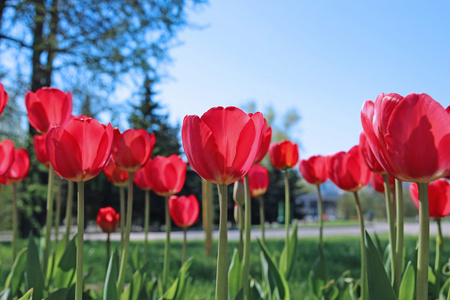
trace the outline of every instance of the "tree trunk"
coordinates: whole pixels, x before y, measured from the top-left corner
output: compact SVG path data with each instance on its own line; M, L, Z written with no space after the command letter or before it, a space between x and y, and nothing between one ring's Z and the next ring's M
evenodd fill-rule
M45 5L44 0L35 0L35 7L34 28L33 32L32 53L32 63L31 86L31 90L34 92L40 88L48 85L46 81L45 71L44 67L41 62L41 56L46 48L44 34L43 30L46 14L46 9Z

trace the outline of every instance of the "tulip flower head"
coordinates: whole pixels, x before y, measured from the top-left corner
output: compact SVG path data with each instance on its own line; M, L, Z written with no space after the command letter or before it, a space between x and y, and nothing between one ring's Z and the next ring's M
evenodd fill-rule
M119 168L115 163L111 156L110 157L103 169L104 174L106 175L108 179L113 185L121 187L127 186L129 177L129 173Z
M56 173L65 179L77 182L89 180L98 175L102 170L110 156L113 139L113 129L110 123L106 126L100 123L96 120L88 117L74 118L64 126L52 127L47 134L46 143L46 147L49 159Z
M9 183L18 183L23 181L27 177L30 167L30 158L27 151L23 148L18 149L14 149L14 159L10 167L7 172L2 177Z
M144 167L134 173L133 181L140 189L145 190L151 190L151 177L150 173L152 166L152 159L150 158L144 166Z
M260 147L263 136L264 124L264 119L262 113L256 113L250 116L238 108L234 107L216 107L210 109L200 117L193 115L186 116L183 121L182 132L183 147L190 165L201 177L213 183L229 185L240 179L247 173L254 161Z
M120 216L120 214L115 211L112 207L103 207L105 208L100 208L100 209L97 215L97 223L104 233L111 233L115 232L119 224Z
M450 185L448 181L444 179L440 179L428 184L429 213L431 218L443 218L450 215ZM417 183L412 183L409 188L410 193L413 201L416 207L419 208L419 191Z
M276 169L283 170L293 168L297 163L299 159L299 152L298 145L288 140L285 140L278 143L272 143L269 147L269 151L270 159L273 165Z
M167 196L176 194L180 192L185 182L187 166L186 162L182 160L180 156L174 154L168 157L161 156L157 156L151 160L149 167L148 174L151 179L149 182L152 190L157 194L161 196Z
M118 130L114 130L114 143L112 152L113 158L118 167L128 172L134 172L142 168L146 163L152 154L156 139L154 134L149 134L146 130L142 129L137 130L135 129L128 129L121 134Z
M257 198L261 196L266 193L267 190L269 185L269 174L266 168L261 165L257 164L254 164L250 169L248 174L249 178L249 186L251 197Z
M364 103L361 113L361 120L364 132L374 155L389 175L401 180L405 181L426 183L448 175L450 171L450 111L445 109L427 94L409 94L404 98L396 94L379 94L375 103L369 100Z
M299 169L302 176L305 180L311 184L315 185L319 185L323 183L328 180L327 162L327 158L324 156L318 155L316 156L311 156L309 159L305 160L304 159L300 160Z
M64 126L71 118L73 102L71 93L69 92L65 93L59 89L48 87L40 88L35 92L28 91L25 96L25 103L28 115L30 125L36 129L40 133L46 133L53 126Z
M46 134L42 135L34 135L33 139L33 143L35 151L35 154L38 160L38 161L47 166L48 169L50 161L49 160L46 148Z
M268 151L270 144L272 136L272 128L269 126L267 126L267 122L265 118L264 120L264 126L263 137L257 154L255 158L254 164L257 164L264 158Z
M358 191L368 184L370 177L370 172L361 154L358 146L354 146L347 152L341 151L327 158L327 166L329 178L341 189L346 191L353 192Z
M359 147L362 155L368 167L371 171L376 173L379 174L387 174L386 172L377 159L373 153L367 140L366 136L364 132L360 133Z
M180 227L185 228L192 226L197 220L199 215L199 203L195 195L183 196L176 196L174 195L169 198L169 210L170 216L173 221L176 225Z
M4 88L4 87L0 81L0 116L3 111L7 103L8 99L8 95Z
M8 170L13 162L14 158L14 152L15 154L14 147L14 143L10 140L7 139L1 142L0 143L0 176L4 175Z
M369 184L373 187L376 192L383 194L385 193L384 186L384 179L383 175L373 172L372 172L370 177ZM394 189L395 180L393 177L390 176L388 177L389 181L389 185L392 191L393 187Z

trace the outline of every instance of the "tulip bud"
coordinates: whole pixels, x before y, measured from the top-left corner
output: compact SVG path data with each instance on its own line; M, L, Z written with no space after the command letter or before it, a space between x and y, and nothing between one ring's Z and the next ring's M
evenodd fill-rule
M236 203L241 206L245 205L244 204L245 198L245 191L244 182L241 180L239 180L234 183L233 194L233 198Z

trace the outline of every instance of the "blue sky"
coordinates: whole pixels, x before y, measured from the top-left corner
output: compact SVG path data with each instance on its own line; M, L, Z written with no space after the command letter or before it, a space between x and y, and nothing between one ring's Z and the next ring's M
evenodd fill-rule
M185 29L178 38L184 43L171 51L173 62L167 69L172 79L165 79L158 87L160 103L168 109L172 121L181 123L186 114L202 114L213 106L241 106L251 100L255 101L259 110L263 112L269 106L273 106L279 118L290 109L296 109L302 118L292 132L293 138L302 145L301 157L305 158L317 154L328 154L349 149L356 144L361 130L360 111L363 102L368 99L374 100L379 92L394 92L404 95L415 92L428 94L445 107L449 106L450 72L450 19L448 15L450 5L444 1L298 1L210 0L209 4L189 15L191 22L207 26L201 30Z

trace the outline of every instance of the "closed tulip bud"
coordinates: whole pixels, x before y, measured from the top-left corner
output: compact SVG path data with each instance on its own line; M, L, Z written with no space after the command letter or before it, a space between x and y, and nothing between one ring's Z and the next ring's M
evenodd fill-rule
M299 154L298 145L288 140L284 140L279 143L272 143L269 147L269 153L270 159L273 165L276 169L283 170L289 169L294 167L297 163L299 159Z
M4 87L0 81L0 114L2 113L7 103L8 99L8 95L4 88Z
M199 203L197 199L194 195L184 196L174 196L174 195L169 198L169 210L170 216L173 221L176 225L180 227L185 228L192 226L197 220L199 215Z
M13 162L7 172L3 176L5 180L9 183L18 183L23 181L27 177L30 167L30 159L28 153L23 147L19 149L14 149L14 158Z
M238 205L242 206L244 205L245 195L245 186L243 181L241 180L239 180L234 183L233 192L233 199Z
M97 222L98 226L102 229L103 232L107 233L111 233L115 232L119 224L120 216L112 207L103 207L105 208L100 208L100 209L97 215Z

